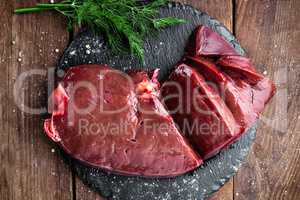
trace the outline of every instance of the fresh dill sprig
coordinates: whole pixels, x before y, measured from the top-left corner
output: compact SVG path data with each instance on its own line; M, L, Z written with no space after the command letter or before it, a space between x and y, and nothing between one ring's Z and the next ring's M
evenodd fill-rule
M58 3L38 3L35 7L25 8L19 8L15 10L15 14L32 13L53 10L63 14L68 20L68 30L72 30L74 26L86 26L97 33L102 33L106 38L110 46L114 53L128 53L135 55L142 60L144 60L144 52L143 45L145 38L155 31L170 26L185 23L185 20L180 19L173 17L169 17L157 18L159 8L167 4L169 0L154 0L150 1L128 0L65 0Z

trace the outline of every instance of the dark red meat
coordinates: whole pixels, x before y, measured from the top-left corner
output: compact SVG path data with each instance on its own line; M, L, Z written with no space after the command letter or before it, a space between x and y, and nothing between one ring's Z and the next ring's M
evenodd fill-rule
M219 35L207 27L201 26L196 31L194 37L189 45L187 54L182 63L178 65L170 76L168 81L164 83L162 90L162 96L167 107L171 113L174 119L179 125L184 133L189 134L189 138L196 148L200 150L201 155L205 160L218 152L224 147L233 142L255 123L266 104L275 93L275 86L270 80L264 77L256 71L254 66L248 58L238 55L230 44ZM202 127L206 127L205 131Z
M245 57L239 56L223 56L217 61L217 65L224 71L227 72L232 75L235 74L235 76L237 76L241 78L245 77L245 79L248 83L252 84L256 84L260 81L264 79L263 75L262 75L257 72L250 59Z
M188 54L194 56L212 56L233 55L239 55L232 46L229 42L228 42L221 36L217 33L213 31L209 28L205 26L199 26L195 31L187 47Z
M231 65L236 63L235 62L229 62L226 58L232 59L232 57L222 57L218 63L225 63L229 66L219 68L212 62L203 58L197 58L187 57L188 61L187 62L205 76L207 81L208 81L218 88L219 94L225 102L227 106L231 111L236 121L241 128L240 133L235 136L235 138L239 137L244 132L253 125L258 118L260 113L264 110L265 105L274 94L275 90L275 86L270 80L255 72L255 70L247 58L244 63L240 62L244 59L237 58L237 63L241 65Z
M45 120L45 131L54 141L58 142L65 151L75 158L89 165L125 175L135 175L155 177L169 177L185 173L198 167L202 162L198 154L194 152L175 126L174 122L157 97L159 90L155 72L151 81L146 72L132 72L128 75L105 66L86 65L70 68L53 94L54 106L51 119Z
M221 98L218 93L205 79L196 69L192 68L185 64L179 64L171 75L169 81L162 86L162 93L163 99L174 119L179 125L181 129L186 133L190 140L200 152L204 159L208 158L214 155L231 142L233 137L240 132L240 127L236 122L232 113Z

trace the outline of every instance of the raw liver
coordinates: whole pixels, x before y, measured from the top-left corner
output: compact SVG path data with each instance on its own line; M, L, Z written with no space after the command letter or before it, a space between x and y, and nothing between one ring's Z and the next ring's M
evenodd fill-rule
M106 66L88 65L84 66L73 67L67 70L66 74L56 90L54 92L54 108L52 118L45 121L45 131L54 141L58 142L67 153L86 164L116 173L127 175L136 175L148 177L169 177L183 174L194 169L200 165L202 161L198 155L193 150L177 129L172 119L158 99L159 88L156 78L156 73L150 75L154 76L151 81L146 72L130 72L128 75L117 70L114 70ZM91 109L86 112L75 112L92 105L96 106L95 109ZM84 86L92 84L96 92L94 94ZM79 83L82 87L77 87Z
M192 143L200 152L204 159L211 157L217 153L231 142L233 137L240 132L240 128L236 122L231 112L217 92L208 84L203 76L194 69L183 63L177 66L175 70L171 75L168 83L163 84L162 91L163 100L174 119L181 129L189 138ZM169 83L173 82L180 85L177 86L170 84Z
M275 93L276 87L271 81L260 74L256 71L254 66L248 58L238 55L233 47L221 36L205 26L200 26L196 30L187 48L187 52L182 62L175 67L175 71L171 74L168 81L163 85L162 94L165 103L168 109L185 134L189 134L190 141L200 152L201 156L205 159L209 158L217 153L223 148L235 141L251 127L252 127L267 103ZM187 123L182 122L184 119L188 121L188 126L191 127L197 122L211 128L210 132L199 129L188 131L184 129ZM183 95L186 100L180 102L178 97L171 99L167 96L174 95L178 95L178 85L176 89L171 83L177 83L183 92ZM176 110L177 107L190 107L190 110ZM201 91L197 94L191 93L192 90ZM212 128L217 124L218 129ZM185 94L188 90L191 94ZM197 110L197 106L203 109Z
M228 42L221 36L217 33L213 31L209 28L205 26L198 26L200 27L196 28L186 48L189 55L194 56L219 56L224 55L222 56L228 55L226 56L233 55L239 55L229 42Z
M255 71L248 59L244 59L237 57L235 61L233 57L223 57L217 62L221 67L206 59L202 58L194 58L188 57L187 62L192 66L200 73L204 75L207 81L218 88L219 94L226 104L232 113L237 123L240 127L240 131L234 136L234 140L251 127L259 117L265 106L275 92L275 86L271 81ZM222 66L226 64L226 67Z

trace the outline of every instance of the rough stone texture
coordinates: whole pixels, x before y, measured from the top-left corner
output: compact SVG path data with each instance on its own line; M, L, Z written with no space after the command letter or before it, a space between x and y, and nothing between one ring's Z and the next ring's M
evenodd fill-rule
M129 177L111 174L99 169L88 167L66 156L67 159L79 177L90 187L108 199L137 200L135 199L144 200L154 199L161 200L195 200L203 199L220 188L231 177L236 173L241 164L245 160L255 136L256 129L254 126L238 141L211 159L206 161L202 166L190 173L175 178L153 179L148 179L137 177ZM169 6L161 10L161 16L174 16L188 20L187 24L169 28L150 38L146 41L145 46L146 53L145 60L143 64L133 57L129 56L116 56L112 55L104 40L101 36L97 36L86 30L79 33L75 39L66 50L59 64L58 69L64 69L68 67L83 64L107 64L120 70L135 69L153 69L158 67L161 69L160 76L160 80L166 79L175 64L180 60L189 37L194 29L201 24L208 26L226 38L236 49L239 53L244 54L243 50L234 37L221 23L206 14L192 8L192 7L179 4L169 4Z

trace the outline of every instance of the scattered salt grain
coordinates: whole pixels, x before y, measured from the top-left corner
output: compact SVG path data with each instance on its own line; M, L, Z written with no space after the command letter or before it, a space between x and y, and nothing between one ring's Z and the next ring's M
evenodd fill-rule
M52 148L51 151L53 153L55 153L55 149Z
M92 52L90 50L86 50L86 54L90 54Z
M17 43L14 41L12 41L12 45L15 45Z
M76 50L74 50L70 52L70 55L75 55L76 54Z
M265 75L269 74L268 73L266 70L262 73Z
M58 53L59 53L59 49L55 49L55 52Z
M50 3L53 3L51 4L55 3L54 0L50 0Z
M20 58L17 59L19 63L20 62L23 60Z
M88 49L90 49L90 45L88 44L87 44L84 46Z

